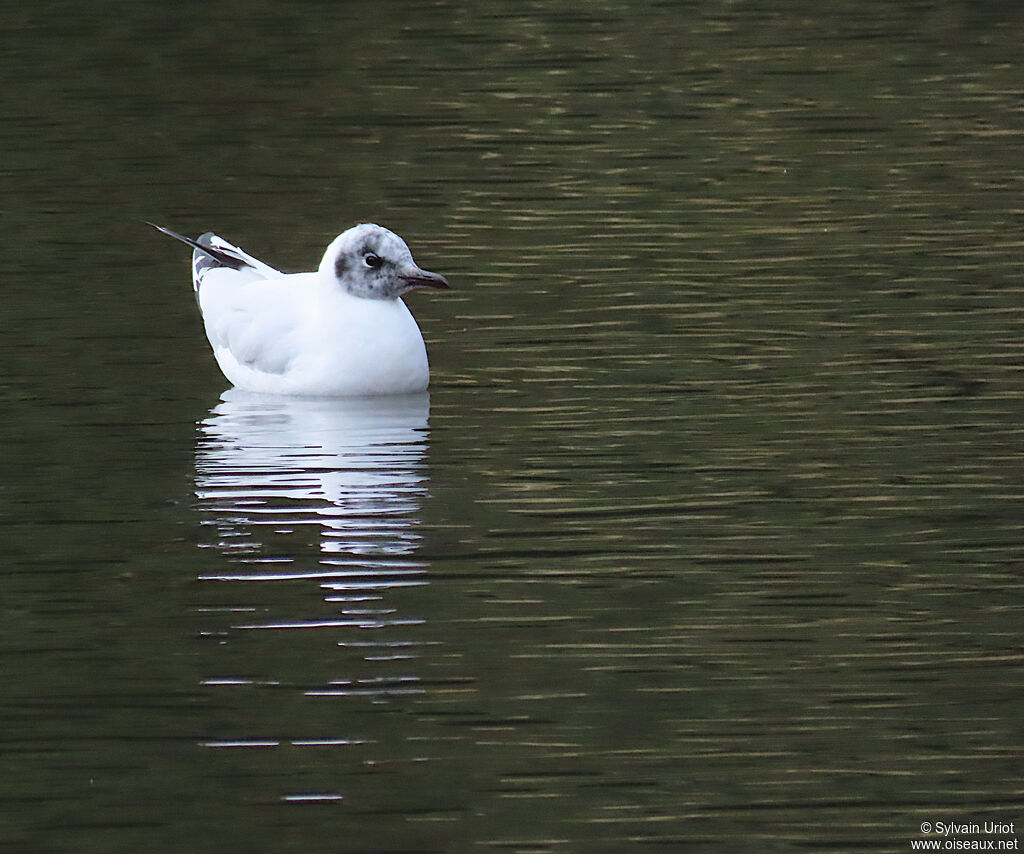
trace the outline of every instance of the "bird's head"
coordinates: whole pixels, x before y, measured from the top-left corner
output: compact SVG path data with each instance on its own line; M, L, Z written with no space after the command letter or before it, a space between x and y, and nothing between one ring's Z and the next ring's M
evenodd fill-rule
M394 300L411 290L423 287L446 289L450 287L444 276L421 269L417 266L408 247L402 238L387 229L375 224L364 223L354 226L337 237L328 247L320 264L319 273L322 278L336 281L339 286L354 296L370 299Z

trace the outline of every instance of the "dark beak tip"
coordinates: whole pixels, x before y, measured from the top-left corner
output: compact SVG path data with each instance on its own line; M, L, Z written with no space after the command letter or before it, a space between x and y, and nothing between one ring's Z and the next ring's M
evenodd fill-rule
M415 287L426 287L434 289L445 290L451 289L449 282L445 277L439 274L424 271L422 274L402 277L411 285Z

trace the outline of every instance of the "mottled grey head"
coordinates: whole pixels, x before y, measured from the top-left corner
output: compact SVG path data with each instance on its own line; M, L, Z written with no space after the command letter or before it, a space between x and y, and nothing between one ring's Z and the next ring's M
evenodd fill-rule
M327 248L320 266L320 275L337 281L339 285L354 296L371 299L393 300L416 288L425 287L444 289L450 288L447 280L441 275L423 270L417 266L407 245L398 235L376 224L359 224L339 235Z

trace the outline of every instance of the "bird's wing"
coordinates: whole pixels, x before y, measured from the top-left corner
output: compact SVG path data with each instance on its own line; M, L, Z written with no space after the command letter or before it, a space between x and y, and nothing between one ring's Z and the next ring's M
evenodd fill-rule
M196 298L203 317L207 335L219 362L240 366L243 370L272 375L285 375L303 349L303 332L307 318L299 292L315 283L315 274L283 274L210 231L193 240L165 227L148 223L163 233L193 247L193 280Z
M241 280L237 271L221 268L206 270L198 299L208 337L219 359L228 353L232 360L252 370L270 374L282 374L288 371L303 348L303 332L306 320L298 292L302 290L306 276L302 274Z

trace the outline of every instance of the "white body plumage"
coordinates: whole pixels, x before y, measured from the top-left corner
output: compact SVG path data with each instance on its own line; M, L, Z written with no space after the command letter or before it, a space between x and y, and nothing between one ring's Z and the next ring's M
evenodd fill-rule
M400 296L418 287L448 288L445 277L418 268L402 238L377 225L363 224L350 229L331 242L316 273L282 274L211 233L194 241L157 225L159 229L193 246L193 283L208 338L221 371L234 386L248 391L305 396L362 396L411 393L426 390L429 380L427 355L420 328Z

